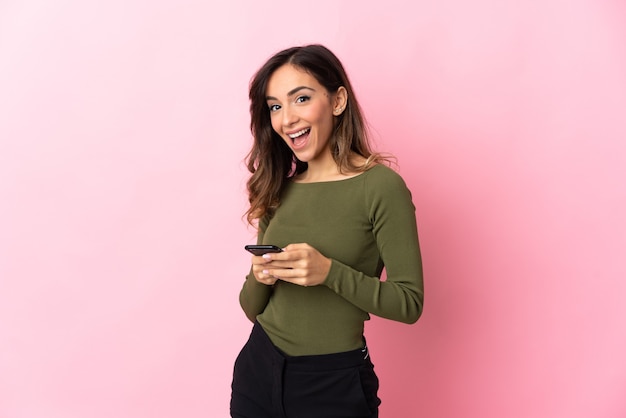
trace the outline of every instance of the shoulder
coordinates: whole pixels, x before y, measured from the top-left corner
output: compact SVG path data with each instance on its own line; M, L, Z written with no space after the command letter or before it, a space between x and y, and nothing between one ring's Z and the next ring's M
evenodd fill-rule
M365 181L369 190L373 191L377 190L381 192L390 191L399 191L408 190L405 182L401 175L391 168L383 164L377 164L368 170L365 174Z
M370 219L374 222L378 222L396 216L400 219L407 219L406 217L414 216L415 207L412 200L412 195L401 175L391 168L385 165L380 164L373 167L366 172L365 185L366 200L369 212Z

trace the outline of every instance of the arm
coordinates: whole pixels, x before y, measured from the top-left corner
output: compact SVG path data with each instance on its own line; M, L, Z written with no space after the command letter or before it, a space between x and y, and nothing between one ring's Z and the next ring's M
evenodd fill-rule
M323 284L356 306L363 310L378 316L406 323L415 323L420 316L423 308L423 283L422 264L415 217L415 211L410 192L399 175L392 173L367 185L367 202L370 220L377 245L386 269L387 279L383 283L376 277L370 277L333 259L327 279Z
M337 260L325 257L317 249L306 243L291 244L285 247L285 252L265 255L272 260L260 274L261 280L268 280L272 277L302 286L324 285L360 309L378 316L407 323L415 323L421 314L423 303L423 289L422 268L415 216L415 212L410 193L401 177L395 172L389 170L378 176L374 176L367 182L364 203L368 220L371 225L378 252L387 272L387 281L381 282L378 277L369 276L348 265Z
M247 275L239 296L240 305L250 321L254 322L258 314L262 313L270 299L272 292L272 286L261 283L255 278L252 267L251 268L249 274ZM262 244L265 231L268 223L264 218L259 224L257 240L257 244Z

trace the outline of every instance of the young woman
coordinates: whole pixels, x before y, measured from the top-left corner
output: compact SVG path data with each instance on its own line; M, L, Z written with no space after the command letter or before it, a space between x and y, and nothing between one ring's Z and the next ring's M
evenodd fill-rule
M423 303L422 269L414 209L410 193L401 177L384 163L386 158L371 152L361 111L343 66L333 53L320 44L287 49L274 55L257 72L250 85L251 123L254 143L248 158L248 168L252 174L248 182L249 201L248 220L258 225L258 244L274 244L284 251L252 257L252 266L240 294L240 303L246 315L254 324L250 338L236 360L232 385L231 416L236 418L293 417L378 417L378 381L363 337L364 325L370 314L407 323L415 323L421 314ZM386 282L379 279L384 267L387 275Z

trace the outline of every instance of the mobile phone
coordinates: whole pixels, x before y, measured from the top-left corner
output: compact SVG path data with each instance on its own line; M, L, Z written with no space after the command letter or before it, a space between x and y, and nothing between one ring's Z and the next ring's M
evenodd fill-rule
M282 249L280 247L273 245L247 245L243 248L251 253L258 256L268 253L273 253L282 252Z

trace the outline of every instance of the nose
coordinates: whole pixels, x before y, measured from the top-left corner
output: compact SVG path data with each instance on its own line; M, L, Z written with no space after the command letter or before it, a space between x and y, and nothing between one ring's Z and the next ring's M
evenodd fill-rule
M283 122L282 120L283 126L288 127L292 126L298 121L298 117L296 113L292 110L290 106L286 106L282 109L283 111Z

